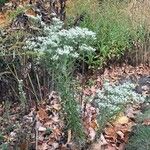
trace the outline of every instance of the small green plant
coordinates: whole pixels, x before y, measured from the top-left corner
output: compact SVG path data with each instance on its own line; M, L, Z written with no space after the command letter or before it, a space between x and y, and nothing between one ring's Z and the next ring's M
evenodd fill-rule
M107 107L107 110L108 108L110 112L113 111L111 112L118 110L124 105L130 103L143 103L145 101L145 97L139 94L138 94L134 91L133 90L135 87L136 86L132 83L127 82L122 84L118 84L118 85L113 84L111 85L108 81L106 82L105 82L102 90L98 90L97 93L96 97L94 99L95 102L98 103L99 108L103 108Z
M128 143L126 147L126 150L149 150L150 148L150 128L149 126L139 125L135 127L132 134L133 134L130 138Z
M9 150L8 145L9 144L1 144L0 147L1 150Z
M149 120L150 118L150 107L149 109L143 112L142 114L138 115L137 120L137 121L141 123L145 120Z
M11 20L15 19L18 15L25 12L25 11L28 7L29 6L25 7L17 7L15 10L11 11L12 12L8 14L10 20Z
M3 137L2 133L0 133L0 143L2 143L4 139L4 135Z
M5 131L8 135L10 133L16 128L15 125L11 125L7 126L7 128L5 130Z
M140 95L133 91L133 90L135 87L135 85L131 83L118 84L118 85L113 84L111 85L108 81L106 82L105 82L103 87L101 90L97 90L97 93L95 97L93 98L91 98L91 102L96 105L99 109L99 116L98 118L99 122L103 128L105 125L105 123L111 119L124 109L127 104L134 103L142 103L145 101L145 97Z
M44 135L47 136L45 135L50 135L52 133L52 129L51 128L47 128Z
M2 5L6 3L7 2L9 1L7 0L0 0L0 5Z

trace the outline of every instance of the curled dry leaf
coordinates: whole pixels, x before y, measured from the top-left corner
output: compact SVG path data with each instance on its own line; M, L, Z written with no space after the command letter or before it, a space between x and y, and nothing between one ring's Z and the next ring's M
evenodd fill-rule
M58 111L61 109L61 105L59 104L55 104L51 106L53 107L53 108Z
M150 126L150 119L145 119L142 124L145 125Z
M118 131L116 132L118 136L119 135L121 139L124 139L124 133L121 131Z
M96 132L93 128L89 127L88 132L89 130L89 136L91 141L93 141L95 139L96 133Z
M103 134L101 134L100 139L102 145L107 145L108 144Z
M39 127L38 130L39 132L43 132L47 130L46 129L45 127Z
M0 14L0 25L1 27L5 26L8 22L8 21L5 14L1 13Z
M48 150L48 146L49 148L48 144L43 142L42 144L38 146L38 150Z
M41 121L45 121L43 120L48 119L48 115L45 109L44 109L40 107L39 106L39 110L37 112L38 119Z
M116 132L115 127L112 126L112 127L105 128L105 133L106 135L111 137L116 138Z
M129 118L126 116L122 116L118 117L116 121L114 122L115 126L117 124L122 124L120 125L127 124L129 122Z

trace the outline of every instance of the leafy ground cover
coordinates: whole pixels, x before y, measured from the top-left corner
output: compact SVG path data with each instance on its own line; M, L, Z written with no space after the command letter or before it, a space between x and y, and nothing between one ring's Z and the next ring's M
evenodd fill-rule
M27 149L46 150L64 149L77 150L81 149L98 150L105 149L103 150L143 149L141 148L149 149L149 128L150 120L149 115L150 101L150 72L148 56L149 55L148 40L148 26L144 24L145 22L136 23L128 16L124 6L128 6L130 3L115 1L95 1L90 5L91 1L86 2L76 1L40 1L41 0L33 1L19 1L11 0L8 3L2 0L0 19L0 95L1 100L0 103L0 149L5 150L18 149L23 150ZM140 60L143 64L136 66L135 57L133 57L134 67L129 65L130 59L135 53L134 49L145 44L146 50L140 54L145 58ZM136 54L136 59L140 59ZM66 10L69 12L67 16ZM129 62L124 64L123 62Z
M84 126L86 143L80 143L82 148L86 148L87 144L89 149L98 149L102 148L107 149L115 149L119 147L119 149L123 148L128 141L129 135L132 131L132 127L136 125L138 121L135 121L137 117L139 121L147 126L148 129L149 121L149 117L144 117L142 111L145 106L140 101L140 104L136 103L129 103L122 108L121 107L122 111L119 111L106 106L107 108L103 110L98 110L99 106L97 105L98 101L93 101L93 97L97 97L96 93L102 88L102 83L103 79L110 79L110 84L112 84L118 80L125 83L126 84L128 77L132 77L133 75L137 75L137 80L140 81L141 80L140 75L144 72L144 78L149 74L148 69L143 67L135 68L127 66L120 68L118 67L106 70L103 76L97 76L97 78L94 85L88 86L83 90L84 96L83 100L86 101L85 105L80 108L82 119ZM73 134L71 130L65 129L64 116L62 112L62 107L61 103L60 98L56 92L52 92L46 100L41 102L39 106L37 112L35 107L32 107L30 113L24 116L20 113L21 109L19 105L13 104L6 112L6 105L1 105L1 110L2 118L1 116L2 127L1 125L2 136L1 140L3 149L9 142L9 149L14 148L14 145L22 149L35 149L36 146L39 149L79 149L79 146L73 140ZM143 82L144 83L139 82L142 89L143 94L147 95L149 91L145 87L147 83ZM96 138L97 142L91 145L90 143ZM122 70L120 76L118 77L118 69ZM146 107L149 108L148 102L149 101L145 101ZM114 113L107 110L110 108ZM124 79L120 80L119 77L122 78L123 75ZM90 97L92 101L86 99ZM117 105L113 103L111 107ZM123 70L127 72L124 75ZM118 107L123 106L119 104ZM144 120L140 121L140 119L141 118ZM34 133L36 128L36 134ZM126 97L123 99L127 100ZM140 135L139 139L142 137ZM139 117L135 116L139 115ZM135 80L132 81L135 82ZM124 90L124 88L121 89Z

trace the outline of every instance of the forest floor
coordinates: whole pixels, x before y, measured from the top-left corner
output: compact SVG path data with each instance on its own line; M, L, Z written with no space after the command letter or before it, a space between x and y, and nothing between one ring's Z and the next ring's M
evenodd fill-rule
M71 130L65 130L65 126L61 110L62 109L59 96L54 90L48 97L48 99L41 101L37 111L35 106L33 106L28 114L23 114L22 109L20 105L16 103L6 105L0 104L0 120L1 124L0 129L1 132L0 137L0 142L3 143L3 146L9 144L9 150L19 147L21 150L28 149L35 149L44 150L48 149L53 150L58 149L63 150L68 149L77 150L79 149L77 144L73 142L72 137L73 136ZM85 129L86 136L87 142L83 149L100 150L124 150L134 126L137 126L137 115L143 113L145 109L150 109L150 104L146 103L139 105L127 105L125 111L119 113L116 118L111 121L107 121L105 128L103 128L101 134L97 136L97 132L98 126L96 115L96 106L92 104L87 102L86 105L84 102L84 112L82 112L82 118ZM104 73L100 75L98 72L91 76L88 76L88 80L85 79L84 87L85 88L81 87L83 95L82 102L85 97L89 97L95 95L97 89L101 89L103 85L103 81L108 78L111 83L120 82L118 83L122 84L128 81L133 82L137 84L135 91L141 94L146 95L150 95L150 68L146 66L141 65L137 67L133 67L128 65L124 65L121 67L114 66L105 69ZM150 115L142 120L141 124L148 126L150 125ZM93 85L88 85L85 81L92 81ZM81 76L76 77L83 83L83 77L81 81ZM97 137L95 142L90 142L96 137Z

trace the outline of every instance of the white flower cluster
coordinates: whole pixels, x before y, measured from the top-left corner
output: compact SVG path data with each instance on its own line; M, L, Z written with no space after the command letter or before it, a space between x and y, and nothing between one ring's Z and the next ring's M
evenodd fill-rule
M95 98L94 101L98 104L99 108L106 108L111 110L109 111L116 111L120 109L124 104L131 103L140 103L145 101L145 97L139 94L134 91L135 85L131 83L127 82L123 84L116 85L112 85L108 82L105 82L102 90L97 90L97 93Z
M91 42L92 42L96 39L96 35L94 32L90 31L86 28L75 27L68 29L63 29L63 22L56 18L53 18L52 23L50 26L47 25L40 20L43 31L43 35L35 38L31 38L26 41L26 45L28 45L24 48L29 48L27 49L37 51L41 54L48 52L50 55L52 60L56 61L57 60L63 56L71 57L72 58L76 58L80 56L80 54L85 53L87 54L96 50L90 46L89 46Z

